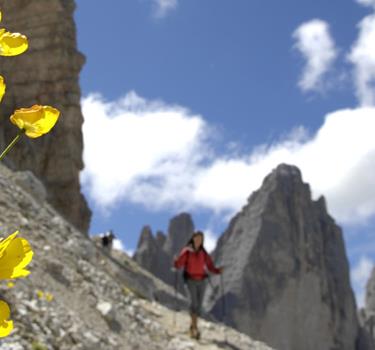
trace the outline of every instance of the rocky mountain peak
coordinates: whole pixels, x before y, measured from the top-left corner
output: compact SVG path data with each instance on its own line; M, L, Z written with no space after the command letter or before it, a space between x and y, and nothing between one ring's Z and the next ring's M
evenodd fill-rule
M361 339L361 345L364 350L371 349L375 348L375 266L374 266L371 273L366 285L365 306L358 310L358 315L360 323L362 327L363 339Z
M171 219L169 224L168 231L168 235L165 242L164 246L164 250L168 255L172 256L178 252L187 242L193 233L194 231L194 224L190 214L188 213L180 213Z
M165 234L161 231L157 231L156 236L156 240L160 248L161 246L161 249L164 245L166 240L166 238Z
M142 228L140 236L137 247L137 249L142 249L140 248L146 247L143 249L147 249L147 248L150 244L154 244L155 240L152 233L151 227L148 225L147 225Z
M325 201L322 196L318 201L312 201L309 185L303 182L300 170L294 166L281 164L265 178L260 189L251 194L247 204L231 221L228 228L220 238L213 254L217 265L226 265L224 292L227 306L226 323L250 335L255 336L280 350L319 349L355 350L360 334L354 297L350 284L348 262L341 230L325 210ZM205 306L220 320L222 309L222 296L218 278L213 278L213 288L208 289L205 298Z
M310 190L307 184L303 183L301 171L295 166L286 164L283 163L277 166L270 174L266 176L264 180L260 190L268 193L272 193L274 191L281 191L284 195L289 196L296 195L297 192L301 192L302 195L308 197L310 200Z
M143 228L139 240L138 247L133 257L136 262L166 283L170 285L174 285L175 281L174 273L171 270L173 262L173 258L187 242L190 238L194 231L194 224L191 215L188 213L180 213L172 218L169 223L167 237L163 232L158 231L155 239L149 232L150 228L145 233ZM186 294L180 274L178 274L178 289L181 294Z
M366 310L375 314L375 265L372 269L372 270L371 274L366 286L366 290L365 305Z
M274 169L272 171L265 179L272 178L280 179L281 178L287 179L289 181L294 179L300 182L302 182L302 175L300 170L297 166L284 163L281 163Z

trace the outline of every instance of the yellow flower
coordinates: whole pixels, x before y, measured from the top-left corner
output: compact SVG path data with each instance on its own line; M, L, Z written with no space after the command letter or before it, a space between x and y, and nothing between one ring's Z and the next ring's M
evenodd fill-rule
M8 288L12 288L16 285L12 282L8 282L7 285Z
M25 130L26 135L29 137L34 138L42 136L44 134L49 132L58 120L60 113L56 108L48 106L35 105L29 108L23 108L17 109L14 113L10 118L11 122L16 125L21 129Z
M22 277L27 276L30 272L25 268L30 262L32 260L33 252L28 241L22 238L15 237L20 232L16 231L5 239L0 242L0 279L6 279Z
M3 27L0 31L0 56L13 56L20 55L28 49L28 41L26 36L19 33L13 33L6 31Z
M37 290L36 292L39 299L42 299L44 295L44 292L40 290Z
M5 94L6 86L4 82L4 79L1 75L0 78L0 103L2 99L4 94Z
M51 302L53 299L54 298L52 294L47 292L45 295L46 300L49 302Z
M5 337L9 335L13 328L13 321L9 320L8 322L8 320L10 316L10 309L7 303L1 300L0 301L0 337Z

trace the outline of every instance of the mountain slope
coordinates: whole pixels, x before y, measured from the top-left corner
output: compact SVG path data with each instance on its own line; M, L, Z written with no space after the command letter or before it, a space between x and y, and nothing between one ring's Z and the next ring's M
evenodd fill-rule
M253 341L248 337L230 329L223 335L223 327L202 320L200 324L202 329L202 342L198 343L189 339L185 333L188 328L188 314L184 311L178 312L177 327L173 325L173 311L157 303L155 299L159 299L165 304L175 305L186 310L186 301L180 296L176 305L173 290L142 269L123 253L115 253L110 257L97 248L92 240L84 236L63 218L46 202L42 186L30 173L14 173L0 164L0 186L1 234L4 236L18 229L21 237L28 239L34 251L34 257L30 265L31 274L26 278L16 280L14 288L8 288L5 281L1 281L0 288L1 297L11 305L11 317L14 321L15 328L10 336L1 340L1 350L46 349L73 350L156 349L170 350L187 349L271 349L263 344ZM51 301L46 293L54 296ZM226 333L228 343L223 342Z

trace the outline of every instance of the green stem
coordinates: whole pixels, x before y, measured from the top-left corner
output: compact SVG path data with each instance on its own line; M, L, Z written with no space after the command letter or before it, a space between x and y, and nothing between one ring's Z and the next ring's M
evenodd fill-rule
M0 162L10 150L17 142L25 131L24 129L21 129L17 135L12 141L1 154L0 157Z

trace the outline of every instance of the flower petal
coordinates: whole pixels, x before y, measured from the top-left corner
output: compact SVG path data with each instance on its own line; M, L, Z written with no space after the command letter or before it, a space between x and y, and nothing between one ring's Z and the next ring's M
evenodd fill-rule
M25 268L30 262L32 260L33 252L30 245L28 241L22 238L16 238L12 237L14 238L8 242L5 249L2 253L0 260L0 279L7 279L14 278L23 277L27 276L30 272ZM1 245L4 242L0 242Z
M54 297L51 293L47 292L45 296L46 300L49 302L51 302L54 298Z
M14 114L10 117L10 121L21 129L25 129L25 132L28 137L34 138L42 136L44 134L49 132L56 123L60 115L60 111L50 106L35 105L29 108L22 108L15 111Z
M5 94L6 86L5 81L4 83L4 79L1 75L0 78L0 103L2 99L4 94Z
M13 328L13 321L8 321L8 320L10 316L10 309L7 303L1 300L0 301L0 337L5 337L9 335Z
M19 232L18 230L17 230L6 238L1 240L0 241L0 260L8 246L12 240L16 237Z
M28 47L28 41L26 36L19 33L14 33L8 32L4 29L0 29L0 56L14 56L19 55L26 51Z

